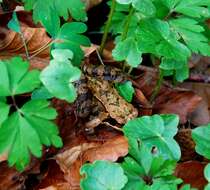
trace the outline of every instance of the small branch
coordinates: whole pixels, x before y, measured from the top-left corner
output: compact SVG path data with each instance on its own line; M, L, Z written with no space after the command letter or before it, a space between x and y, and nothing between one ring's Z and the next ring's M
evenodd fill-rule
M105 45L106 41L108 36L109 30L110 29L112 20L116 6L116 0L112 0L112 3L110 12L108 16L108 20L105 27L104 32L102 39L101 44L99 51L100 55L102 55Z
M13 104L17 111L18 109L19 111L19 107L18 107L14 96L11 96L13 103Z

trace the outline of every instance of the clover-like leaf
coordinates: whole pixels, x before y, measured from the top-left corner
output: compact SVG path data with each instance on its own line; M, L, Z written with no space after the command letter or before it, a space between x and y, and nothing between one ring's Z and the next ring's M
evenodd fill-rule
M86 176L81 180L80 185L82 190L89 190L87 189L96 190L119 190L123 189L123 188L127 182L127 178L124 173L123 170L120 165L116 163L112 163L108 161L96 161L92 164L84 164L80 170L81 175L82 175Z
M55 119L57 114L55 110L51 108L48 108L49 102L42 100L33 100L28 102L20 109L13 113L5 120L0 128L0 153L8 152L8 161L10 166L13 166L15 163L17 170L23 170L30 160L30 153L37 157L41 157L42 153L42 144L49 146L53 145L56 147L62 147L62 140L58 135L58 131L57 127L51 120Z
M76 90L73 84L73 82L79 79L81 74L81 72L79 68L75 67L68 62L61 62L54 60L52 61L48 67L47 67L42 71L41 76L40 75L41 80L49 92L56 97L60 99L63 99L69 102L73 102L76 98L77 97Z
M155 115L151 116L145 116L131 120L126 124L124 125L123 129L124 133L128 139L129 143L129 145L132 149L128 152L135 155L137 154L136 150L135 150L138 145L137 141L141 142L142 141L145 145L151 149L154 147L158 148L157 149L159 154L166 158L170 159L179 160L181 155L180 148L176 141L174 139L175 134L177 133L177 129L178 121L179 121L178 116L174 115ZM134 142L137 145L133 145Z
M196 128L192 130L192 137L196 144L196 147L195 148L197 153L209 159L210 159L210 137L209 139L210 131L210 124L206 125L204 125Z
M29 69L29 63L25 61L21 60L23 59L19 57L14 57L14 58L4 61L0 61L0 73L1 77L0 84L0 96L12 96L16 95L30 92L39 86L41 82L40 82L39 78L40 72L37 70L28 71Z
M56 37L55 37L58 42L59 43L55 43L54 45L56 49L68 49L72 51L74 55L72 62L74 64L78 66L79 66L84 56L84 54L80 46L82 45L84 46L88 46L90 45L90 41L87 37L82 35L82 33L86 32L87 28L87 27L84 23L76 22L70 22L72 23L67 23L62 26Z

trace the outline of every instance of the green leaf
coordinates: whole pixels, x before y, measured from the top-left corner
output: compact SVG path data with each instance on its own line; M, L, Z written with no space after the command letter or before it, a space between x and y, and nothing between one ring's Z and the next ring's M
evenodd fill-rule
M51 52L52 55L55 60L60 62L72 60L73 58L73 52L71 50L67 49L53 49Z
M9 105L5 103L0 101L0 127L2 123L8 118L10 107Z
M192 130L192 137L196 144L196 145L195 149L197 153L209 159L210 159L210 137L209 139L210 133L210 124L202 126L196 128Z
M64 18L66 21L69 17L69 12L73 18L78 21L86 21L87 19L86 13L85 10L85 4L80 0L67 0L69 1L63 0L54 0L55 5L54 5L58 13L58 15L64 17Z
M25 8L28 10L33 10L33 18L35 22L41 22L44 27L45 27L47 31L52 37L56 36L59 30L60 26L60 18L58 17L63 17L66 21L69 17L70 14L75 20L80 21L85 21L88 19L87 18L85 10L85 4L80 0L67 0L69 1L63 0L34 0L22 0L25 4Z
M156 11L156 9L152 1L150 0L133 0L133 4L132 2L133 7L141 13L146 16L151 16L155 15Z
M126 5L132 3L132 5L135 9L141 13L146 16L149 16L154 15L156 10L154 5L153 4L151 0L115 0L120 4L124 4Z
M204 171L204 175L208 182L210 182L210 164L207 164L205 167Z
M96 161L92 164L84 164L80 170L80 174L86 176L80 182L81 189L84 190L89 190L87 189L96 190L120 190L124 187L127 182L127 178L124 174L123 170L120 166L119 164L106 161Z
M185 184L187 185L182 186L180 190L193 190L195 188L191 188L189 184Z
M9 28L14 31L18 33L21 33L20 24L18 20L16 12L13 12L12 18L9 22L8 24L8 28Z
M207 7L208 6L210 6L210 1L208 0L179 0L179 2L174 9L175 9L176 12L181 13L187 16L200 18L201 17L210 17L210 13Z
M115 86L119 93L127 102L131 102L133 98L133 96L135 92L135 91L132 85L131 81L128 81L124 83L117 83Z
M23 170L30 160L30 153L37 157L41 157L42 153L42 144L49 146L52 144L57 147L61 147L62 143L61 139L58 135L58 130L56 126L51 120L55 119L56 115L57 115L55 110L51 108L48 108L49 104L46 100L33 100L26 103L21 109L14 113L5 121L0 128L0 153L7 152L8 150L9 156L8 161L10 166L16 165L17 170Z
M141 143L139 152L141 159L141 160L137 159L137 157L132 157L134 158L129 157L129 156L125 158L123 163L122 164L122 168L124 169L125 173L128 178L128 182L125 187L124 189L131 189L135 187L138 187L138 189L143 189L147 187L149 188L147 189L152 189L155 187L161 187L161 190L164 185L168 186L172 185L176 187L176 185L181 183L181 181L174 176L173 176L176 166L176 161L172 160L165 160L160 156L155 155L144 146L144 143ZM151 185L149 181L153 182L151 183ZM129 139L132 138L131 136Z
M183 60L179 60L163 58L159 67L163 70L164 76L169 76L175 74L175 77L177 81L182 82L189 77L189 69L187 61Z
M206 185L204 190L210 190L210 183L209 183Z
M19 57L15 57L11 59L4 61L0 61L0 74L2 78L0 81L0 96L12 96L20 94L27 93L32 91L40 85L39 74L41 73L37 70L28 71L29 69L29 63L25 61L24 61Z
M158 19L145 19L140 22L137 35L139 49L144 53L152 53L158 56L163 56L169 59L184 60L185 60L190 57L191 53L189 49L183 44L179 42L173 32L171 31L168 23L164 21L162 21Z
M84 23L76 22L70 22L72 23L67 23L62 26L56 37L56 40L61 41L61 43L55 43L54 45L56 49L68 49L72 51L74 55L74 57L72 61L75 65L79 66L84 56L84 54L80 46L90 46L90 41L87 37L82 35L82 33L86 32L87 28L87 27Z
M81 72L78 68L73 66L67 62L56 62L54 61L50 63L50 65L43 70L40 77L43 83L49 92L57 98L65 100L69 102L73 102L76 98L77 97L76 90L72 82L79 80L81 73Z
M75 20L82 21L86 21L85 4L80 0L67 0L69 1L63 0L44 0L46 1L38 0L21 0L24 2L25 6L26 9L29 10L33 9L35 15L35 21L42 21L38 19L40 18L49 17L49 12L44 12L44 10L47 10L52 9L52 13L53 12L58 16L63 17L66 21L69 17L69 13ZM41 7L41 12L40 10Z
M41 87L33 91L31 98L34 99L49 99L53 98L53 95L45 88L47 87L42 86Z
M126 60L126 61L129 65L133 67L137 67L142 61L141 52L138 47L138 45L134 38L130 37L122 41L118 42L115 48L112 53L113 56L116 61L121 61Z
M150 150L154 147L158 148L158 153L164 157L170 159L179 160L181 155L180 148L177 143L173 138L177 132L177 128L178 122L179 121L178 116L174 115L154 115L152 116L145 116L128 121L128 123L124 125L123 130L125 135L128 139L129 143L129 146L132 146L132 143L135 142L142 141ZM131 154L133 153L128 152Z
M177 4L180 0L161 0L162 3L171 10L174 9Z
M183 67L179 69L175 70L175 77L177 81L182 82L188 78L189 78L189 68L188 63L185 63L185 65L183 65Z
M207 38L200 32L204 32L204 28L198 24L198 21L188 18L182 17L182 18L170 20L170 22L169 22L173 29L174 30L179 34L189 48L195 53L201 53L201 54L206 56L210 56L210 46L208 43L208 38Z

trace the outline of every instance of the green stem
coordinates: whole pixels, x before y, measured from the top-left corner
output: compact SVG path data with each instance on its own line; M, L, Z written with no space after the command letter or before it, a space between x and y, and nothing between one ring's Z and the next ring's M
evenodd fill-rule
M132 17L135 11L135 10L132 5L130 7L129 14L128 14L126 22L124 28L122 35L122 40L121 38L122 41L126 39L127 37L128 32Z
M24 47L26 55L27 60L29 60L29 53L26 43L24 36L21 30L20 35L20 36L22 40Z
M128 14L126 22L124 26L124 29L122 34L121 41L125 40L127 37L128 32L132 17L135 11L135 10L131 4L129 11L129 14ZM126 64L124 61L123 67L123 71L125 71L126 65ZM130 66L128 73L129 74L130 74L133 68L131 67Z
M109 30L110 29L112 20L116 6L116 0L112 0L112 3L110 13L109 13L107 22L105 27L104 32L102 39L101 44L99 51L100 54L102 55L105 45L106 41L108 36Z
M157 96L159 92L163 82L163 73L160 69L159 74L159 78L156 85L152 95L150 99L150 102L153 102Z

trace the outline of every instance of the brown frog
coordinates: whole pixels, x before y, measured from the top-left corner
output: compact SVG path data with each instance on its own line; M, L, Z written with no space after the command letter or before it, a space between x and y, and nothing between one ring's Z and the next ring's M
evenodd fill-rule
M125 82L127 77L123 74L121 70L112 66L96 65L87 64L83 66L83 70L84 76L82 76L81 80L77 82L76 87L77 85L78 91L77 108L78 116L86 119L87 123L86 124L86 129L89 129L97 127L100 124L106 119L110 117L120 124L125 124L129 120L137 117L138 113L137 109L133 107L133 105L127 102L119 95L117 91L114 87L113 84L117 82Z

